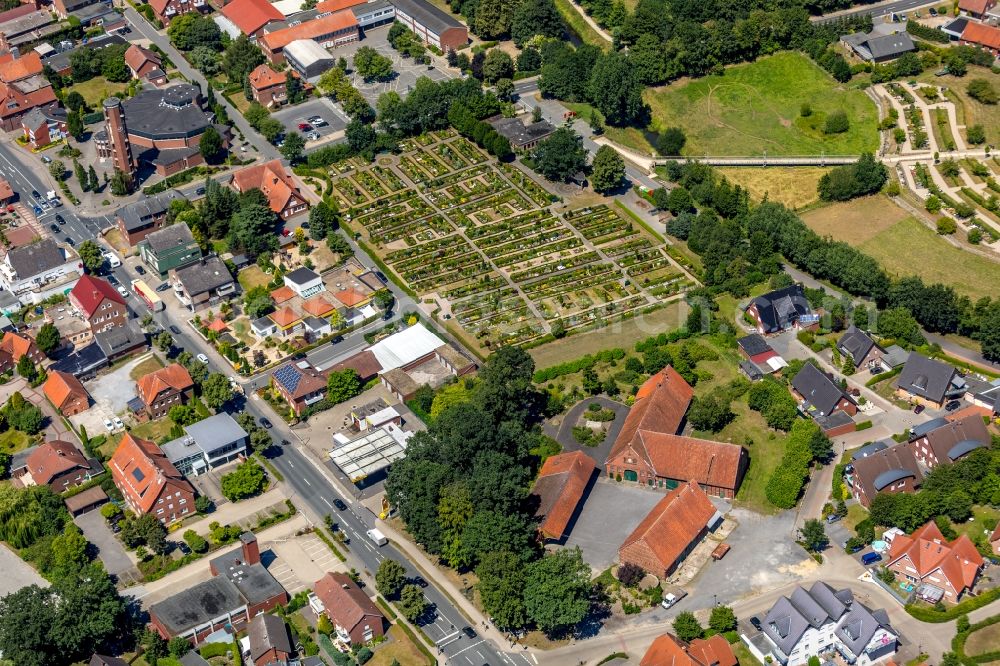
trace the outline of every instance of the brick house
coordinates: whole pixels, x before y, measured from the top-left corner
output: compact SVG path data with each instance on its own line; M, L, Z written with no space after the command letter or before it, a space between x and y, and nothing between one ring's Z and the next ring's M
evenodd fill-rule
M284 20L285 16L276 6L267 0L233 0L222 7L221 14L242 33L252 39L260 37L264 26L271 22Z
M253 617L249 625L250 666L276 666L286 663L295 653L290 640L288 630L283 619L275 615L269 614L260 614Z
M392 4L395 8L395 19L415 33L423 41L443 51L460 49L468 43L468 31L465 25L437 7L424 0L393 0Z
M258 188L267 198L270 209L282 219L286 220L300 213L307 211L309 207L308 202L302 194L300 186L285 169L278 159L241 169L233 175L231 183L233 189L241 193Z
M892 540L886 567L895 573L898 580L904 580L916 585L929 584L943 591L943 600L956 603L965 592L972 589L985 564L983 558L967 535L963 534L953 541L946 541L933 519L910 535L899 535Z
M728 642L719 633L707 639L695 639L688 644L670 633L665 633L654 640L644 655L639 666L737 666L738 662Z
M34 108L21 117L21 128L25 139L34 151L45 147L68 136L68 120L66 111L57 105L53 104L48 106Z
M619 549L619 562L634 564L657 577L664 578L670 575L681 561L691 552L709 530L714 528L723 518L696 482L689 481L668 493L650 512L622 544Z
M843 356L851 358L855 368L859 370L864 369L882 368L886 351L881 347L865 332L851 325L837 341L837 348Z
M814 314L801 285L796 284L788 287L770 292L752 299L744 311L749 320L753 323L761 334L772 334L794 328L809 328L818 324L818 317Z
M162 61L159 55L152 51L134 43L126 50L124 58L133 78L150 81L156 85L165 85L167 81L166 76L162 69Z
M839 411L852 416L856 414L858 410L857 402L847 394L826 374L815 365L807 361L792 380L791 385L793 394L800 403L800 409L807 414L825 417Z
M265 63L255 68L249 75L249 82L254 100L268 108L280 106L287 101L286 78L284 73L275 71L269 64Z
M0 342L0 373L13 370L21 357L26 355L37 365L44 361L45 356L37 346L33 339L16 332L6 331Z
M169 190L161 194L145 198L119 209L116 221L119 230L130 247L133 247L153 232L159 230L164 225L171 200L184 198L177 190Z
M311 367L300 367L294 362L289 362L273 371L271 379L271 383L290 406L296 415L301 415L309 406L325 397L327 389L327 378L323 373Z
M63 416L69 417L89 409L89 394L78 378L71 374L50 369L43 387L43 392L49 400Z
M136 383L137 395L142 404L142 411L138 414L148 419L157 419L166 415L172 406L186 403L193 395L194 383L188 371L178 363L174 363L139 378Z
M687 411L693 398L693 390L677 372L668 366L645 382L636 394L636 399L605 462L606 474L631 482L671 490L688 481L695 481L710 495L729 498L734 497L749 463L747 452L740 446L679 435L683 427Z
M195 11L201 11L206 8L206 4L205 0L150 0L149 4L153 10L154 16L166 27L176 17Z
M93 333L102 332L117 327L123 327L128 319L128 310L124 299L118 291L106 280L88 274L81 277L69 295L69 301L86 319Z
M943 407L947 400L954 397L961 397L965 390L956 386L957 370L951 365L911 351L896 381L896 396L916 404L923 404L937 408Z
M933 468L940 464L948 464L953 463L980 448L990 447L991 438L982 418L977 412L952 421L942 423L927 432L915 437L908 443L917 461L928 468Z
M21 486L47 486L58 494L89 480L93 472L86 458L72 443L55 440L46 442L38 446L27 456L25 469L14 471L12 475Z
M911 448L903 443L878 451L852 461L846 476L847 484L856 500L863 506L867 508L876 495L882 493L911 493L921 486L923 477L916 459Z
M350 577L342 573L327 572L313 587L313 594L316 601L311 600L311 604L317 613L324 612L335 627L335 636L338 641L347 645L365 644L374 639L382 637L384 633L385 618L372 601Z
M295 40L313 40L325 48L331 48L358 41L360 34L358 22L352 11L344 10L296 24L276 23L273 32L264 27L264 32L258 42L270 62L274 64L285 62L283 48Z
M538 498L539 505L535 515L541 519L538 529L543 538L559 541L563 539L571 522L582 505L582 501L597 468L592 458L581 451L575 451L551 456L545 460L532 489L532 494Z
M127 432L122 439L109 462L114 482L122 494L128 508L137 515L151 514L166 525L195 512L194 502L195 494L191 485L166 457L154 442L135 437Z

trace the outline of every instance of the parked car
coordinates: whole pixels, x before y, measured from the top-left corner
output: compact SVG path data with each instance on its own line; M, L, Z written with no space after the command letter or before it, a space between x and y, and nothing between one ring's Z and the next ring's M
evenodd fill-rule
M146 270L140 265L136 265L135 267L135 271L141 276L146 274Z
M421 588L425 588L428 587L428 583L423 577L418 575L411 579L412 584L416 585Z
M198 361L204 364L208 364L209 361L208 356L202 353L199 353L196 357Z
M850 554L855 553L859 551L864 547L862 544L854 543L853 544L849 541L845 541L843 545L844 550Z
M865 554L861 558L861 563L866 566L870 565L874 563L882 560L881 554L874 552L870 552Z
M316 141L320 139L320 135L316 132L310 132L310 133L306 135L309 140Z
M33 207L33 211L36 216L41 215L43 212L42 208L37 205Z
M297 126L300 131L309 131L313 128L312 127L309 123L303 122L297 124Z
M932 8L929 9L929 14L932 16L937 16L938 13L936 9L932 7Z
M829 524L839 521L843 517L837 513L832 513L827 516L826 521Z
M333 501L334 507L339 511L346 511L348 507L340 498L335 498Z
M374 273L377 278L384 284L388 284L388 280L384 273L376 270Z
M915 414L919 414L923 412L925 410L925 406L921 404L919 404L914 407L913 411Z
M961 406L961 400L953 400L948 402L945 408L949 412L953 411L957 409Z
M204 186L200 186L195 190L195 194L200 196L205 194L206 193L206 189Z
M113 417L113 422L116 429L124 429L124 424L122 420L118 417L117 416Z
M181 334L181 330L175 325L171 324L168 328L169 328L170 332L176 335L177 335Z
M55 217L56 222L60 225L65 225L66 221L64 217L60 214L56 214Z
M169 289L171 285L167 282L165 282L156 287L155 291L159 292L163 292Z
M75 242L72 238L68 236L64 238L64 242L68 245L73 246L75 246Z
M124 286L120 285L117 288L117 290L123 298L128 298L130 295L129 291L128 291Z
M763 629L760 620L755 616L750 617L750 622L753 627L759 631Z
M259 422L265 429L269 429L273 427L273 424L265 417L261 417Z
M42 156L41 160L46 164L51 164L52 160L50 157L46 156Z
M54 233L60 232L59 231L59 227L55 224L50 224L49 229Z
M462 627L462 631L468 638L472 639L476 638L477 635L474 629L469 626Z
M103 423L108 432L113 432L114 430L114 426L111 420L104 418Z
M318 116L313 116L315 117L309 119L309 121L313 127L318 128L327 126L328 124L324 119Z

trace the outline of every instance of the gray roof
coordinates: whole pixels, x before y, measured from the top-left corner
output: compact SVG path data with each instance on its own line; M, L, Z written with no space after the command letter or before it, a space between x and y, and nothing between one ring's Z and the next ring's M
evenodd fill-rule
M210 662L209 662L202 657L196 651L192 650L182 657L179 660L182 666L211 666Z
M194 242L190 228L185 224L180 223L170 225L152 233L144 240L155 253L166 251L180 246L189 244Z
M19 278L24 279L40 274L66 263L67 259L64 252L52 238L47 238L36 242L12 249L8 252L7 259Z
M945 32L961 35L965 28L969 22L968 18L960 17L940 27L941 30Z
M913 42L908 33L904 32L895 34L871 38L867 40L867 46L874 59L895 58L907 52L914 51L916 47Z
M288 632L283 620L275 615L267 614L256 615L250 622L249 631L250 655L254 663L265 653L273 648L281 652L292 653L292 647Z
M839 410L825 416L813 416L814 420L824 433L828 433L834 429L854 423L853 418L845 412Z
M162 89L146 89L122 104L129 133L151 139L188 138L203 133L212 123L212 115L201 108L199 100L199 89L191 84L181 83Z
M846 355L850 355L855 366L858 367L871 350L876 345L873 339L865 332L853 325L851 325L840 338L837 343L838 349Z
M203 259L199 262L176 270L175 274L189 295L193 296L214 290L233 282L233 279L228 269L220 258L214 256Z
M312 331L320 330L320 329L331 326L329 321L325 319L313 316L303 318L303 323L306 328Z
M851 400L833 381L833 380L811 363L807 362L792 380L792 385L795 389L805 400L807 409L812 406L822 417L832 414L840 400L847 398Z
M302 285L321 277L318 273L310 269L303 267L301 267L283 275L284 279L297 285Z
M834 634L847 646L854 655L859 656L872 639L880 627L892 630L884 610L872 611L859 602L855 601L851 605L850 609L840 622Z
M885 441L881 440L879 441L872 442L862 447L852 454L852 462L868 457L880 451L883 451L890 447L890 444Z
M105 48L117 44L128 44L128 40L117 34L105 34L89 39L86 44L81 44L73 48L63 51L59 53L55 53L43 60L43 64L51 66L55 70L60 71L70 66L70 56L75 52L81 49L92 49Z
M190 425L184 427L185 433L208 450L216 446L221 446L245 438L249 435L235 420L229 413L221 412Z
M886 347L885 352L882 357L882 361L887 364L892 368L894 368L905 364L909 357L909 352L899 346L894 344Z
M943 400L956 373L955 368L948 364L928 358L916 352L912 352L902 370L897 383L898 387L914 395L939 403Z
M755 364L751 361L747 360L740 360L739 366L749 379L754 380L762 379L765 373Z
M332 62L336 59L331 54L314 40L310 39L299 39L291 42L283 48L283 52L286 58L292 59L295 63L304 68L319 62ZM361 6L367 9L369 3Z
M929 420L917 425L910 429L910 440L916 439L924 436L930 432L948 424L949 422L946 418L938 417Z
M108 365L107 355L96 341L57 360L50 366L50 370L61 371L79 377L86 376Z
M526 125L518 118L509 118L497 117L489 121L498 133L509 140L514 147L519 147L530 143L539 141L554 133L556 128L549 121L542 120Z
M250 605L258 604L285 593L284 589L262 564L258 563L248 565L242 562L242 552L238 549L230 553L213 559L210 564L215 570L220 572L216 578L230 580Z
M106 356L111 357L124 352L146 344L146 336L135 319L126 322L125 326L116 327L96 333L94 337L96 342Z
M205 623L242 607L247 604L238 587L225 576L219 575L181 591L149 607L150 614L156 616L171 634L180 634L198 625Z
M854 483L862 488L866 497L870 500L887 486L911 476L914 480L913 487L919 486L922 480L922 475L911 447L907 443L903 443L886 448L854 461Z
M738 339L737 343L742 350L749 356L754 356L768 351L772 351L772 348L760 334L754 333Z
M756 297L750 303L756 306L764 331L769 333L791 327L800 316L812 314L812 310L805 296L804 291L801 285L797 284Z
M432 32L440 36L446 30L452 28L465 28L462 24L450 15L423 0L391 0L391 4L395 6L397 10L402 12Z
M124 207L119 210L118 217L122 220L127 231L132 231L148 226L151 219L165 214L172 200L185 198L179 191L171 190L146 198Z

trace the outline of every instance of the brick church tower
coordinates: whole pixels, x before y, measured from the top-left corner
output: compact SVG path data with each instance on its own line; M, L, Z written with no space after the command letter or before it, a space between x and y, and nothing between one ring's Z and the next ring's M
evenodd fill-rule
M134 181L137 165L133 155L120 98L111 97L103 101L103 107L107 134L110 145L114 167L121 170L127 177L130 183Z

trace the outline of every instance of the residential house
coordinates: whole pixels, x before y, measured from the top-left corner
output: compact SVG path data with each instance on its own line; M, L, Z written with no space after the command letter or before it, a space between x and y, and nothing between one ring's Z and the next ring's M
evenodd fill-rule
M866 369L883 368L882 359L886 352L872 338L869 334L853 325L851 325L837 341L837 348L844 357L850 357L855 368L859 370Z
M277 333L282 337L291 337L303 334L303 322L302 315L290 307L284 306L277 309L268 315L277 327Z
M39 150L55 142L63 140L68 134L68 119L66 110L54 103L47 106L35 107L21 117L21 128L29 146L34 150Z
M275 615L263 613L253 617L250 623L248 635L249 641L249 666L279 666L287 663L295 654L286 625L283 619Z
M61 19L66 19L73 12L93 4L100 0L53 0L52 7Z
M222 412L183 427L185 435L166 443L162 447L163 453L179 472L186 475L197 475L208 470L236 459L245 454L249 440L248 435L229 413Z
M668 577L709 531L722 521L722 516L696 482L687 481L664 496L619 547L619 562L638 565L645 571L661 578Z
M960 41L963 44L982 47L989 51L995 56L1000 54L1000 29L991 25L970 21L966 26L962 33Z
M980 414L972 414L953 421L931 422L934 427L925 431L914 431L908 444L917 460L926 467L933 468L940 464L954 463L979 448L986 448L990 446L991 438Z
M538 507L535 514L541 520L538 529L543 538L555 541L562 541L567 535L571 524L582 506L583 499L597 470L597 465L588 455L581 451L575 451L551 456L545 460L532 489L532 495L538 498Z
M70 304L78 310L84 317L93 333L97 333L125 325L129 316L126 302L119 292L106 280L88 274L82 276L69 294Z
M654 639L640 662L640 666L737 666L738 662L729 644L720 634L716 634L707 639L695 639L689 644L671 634L666 633Z
M94 334L94 340L110 362L128 355L140 349L144 350L147 345L146 335L140 327L138 320L132 319L126 322L124 326L111 328Z
M989 538L989 542L994 555L1000 555L1000 523L998 523L997 527L993 530Z
M757 297L751 300L745 311L761 334L771 334L794 328L809 328L818 324L818 315L814 314L801 285L796 284Z
M778 372L789 364L769 345L762 335L755 333L743 337L737 340L738 347L748 362L758 369L763 375Z
M167 77L162 68L162 60L158 54L137 44L132 44L125 52L124 58L133 78L149 82L161 87L167 83Z
M277 389L283 398L291 407L295 414L300 416L311 405L325 397L327 389L327 379L325 375L310 366L304 361L298 363L290 361L276 369L271 376L272 386Z
M886 567L895 573L898 580L908 582L918 587L917 594L920 598L939 599L954 603L958 602L964 593L972 590L985 563L975 546L965 533L950 542L945 539L933 519L910 535L897 535L891 542Z
M912 450L905 442L887 448L883 443L881 449L854 459L847 468L845 478L848 487L857 501L863 506L867 508L878 493L914 493L921 485L923 476Z
M31 244L10 249L0 263L0 287L12 293L24 304L37 304L55 294L64 294L72 288L83 272L82 264L77 254L70 249L60 246L50 237Z
M171 200L186 198L177 190L169 190L160 194L143 198L136 202L125 206L120 209L116 218L116 223L125 241L132 247L136 245L150 234L160 229L164 225Z
M987 13L995 4L995 0L959 0L958 5L959 11L964 15L969 16L978 20L985 20L987 17Z
M135 437L130 433L125 433L109 463L115 485L122 494L127 508L137 515L151 514L166 525L194 513L194 488L170 462L154 442Z
M276 334L278 331L278 325L268 316L263 316L255 319L251 322L251 329L254 335L261 338Z
M466 26L442 10L424 0L391 0L391 4L395 7L395 19L415 33L424 42L442 51L453 50L457 51L468 43L468 31Z
M22 129L22 120L35 109L44 109L43 118L47 115L52 116L55 125L51 127L52 138L46 142L41 134L41 123L37 117L27 123L40 131L38 144L32 147L44 146L60 137L55 136L57 131L65 132L65 111L58 110L58 101L51 85L43 75L43 66L38 53L19 47L23 51L28 51L23 56L15 57L9 53L0 57L0 96L4 104L0 108L0 127L6 131ZM22 22L52 21L48 12L30 12L0 23L0 38L5 27ZM22 37L31 38L30 32ZM46 122L46 132L51 124ZM54 27L50 25L44 29Z
M791 381L792 392L800 402L800 409L811 416L829 416L835 412L840 411L852 416L858 412L857 402L849 395L843 391L837 383L829 376L812 363L806 362Z
M270 62L274 64L279 64L285 61L283 50L285 46L297 40L312 39L324 48L332 48L358 41L360 33L357 19L351 11L343 10L326 15L318 16L312 20L300 23L293 21L276 22L265 27L262 35L258 42Z
M247 167L236 172L233 176L231 186L240 193L253 189L259 189L267 198L270 209L282 219L286 220L309 209L308 202L302 194L300 186L285 169L279 160L271 161ZM296 269L295 273L309 269ZM312 294L298 294L304 297Z
M11 477L22 486L47 486L57 494L88 481L92 476L101 472L100 464L94 461L94 468L83 454L72 444L64 441L55 440L46 442L34 448L27 456L24 469L11 470Z
M865 33L861 32L839 37L841 42L854 52L862 60L875 63L885 63L896 59L906 53L915 51L916 47L906 30L905 24L899 23L875 23L871 32Z
M73 375L55 370L49 369L46 380L42 388L45 395L55 408L66 418L82 412L88 409L90 397L88 392L78 378Z
M52 13L46 9L39 9L10 18L11 14L7 14L6 19L0 25L0 49L5 53L22 53L31 54L32 46L42 41L47 37L62 31L66 25L58 23Z
M194 383L186 368L177 362L143 376L136 381L136 387L139 401L137 413L141 418L152 419L157 419L165 416L171 407L178 404L185 404L193 395Z
M58 371L73 375L80 379L88 379L93 377L97 371L108 365L108 360L95 341L61 357L50 365L47 372ZM2 361L4 357L0 352L0 371L2 371Z
M236 292L236 283L225 264L218 256L212 256L181 268L171 269L168 272L169 279L173 286L174 293L180 302L192 311L211 306Z
M789 597L781 596L764 617L760 633L753 635L742 634L742 638L752 655L762 663L776 662L785 666L801 666L808 663L810 657L827 653L837 653L848 665L867 666L889 659L897 649L898 635L890 623L888 615L884 609L872 610L856 599L849 588L837 590L819 580L807 590L798 586Z
M0 205L6 206L12 203L14 198L14 192L8 181L4 178L0 178Z
M144 263L162 279L173 269L182 268L200 260L202 256L200 246L195 240L187 224L174 224L149 234L139 245L140 255Z
M302 318L303 333L306 340L310 342L314 342L332 333L332 327L329 320L313 316Z
M13 371L21 357L26 355L37 365L42 363L45 358L44 354L38 348L33 339L16 332L6 331L0 341L0 373Z
M682 436L678 434L682 430L686 414L693 397L692 389L677 372L668 366L645 382L636 394L636 399L605 462L606 471L610 477L671 490L688 481L696 481L708 494L729 498L734 497L748 465L748 454L741 446Z
M221 8L221 14L243 34L253 39L260 37L264 26L273 21L283 21L285 16L276 5L266 0L233 0Z
M209 635L219 630L241 631L247 629L253 618L289 601L289 594L262 564L258 544L254 534L245 531L240 537L239 548L214 558L209 562L212 578L183 590L164 600L149 606L150 624L165 640L178 636L189 639L193 644L200 644Z
M284 73L276 71L269 64L265 63L255 68L249 75L249 82L254 100L268 108L282 106L287 100L286 78Z
M155 18L161 22L164 26L168 26L173 19L179 16L195 11L204 11L208 9L205 0L150 0L149 4L153 10Z
M283 275L283 279L284 285L290 289L297 295L302 298L308 298L324 290L325 288L322 277L316 272L305 267L301 267Z
M397 426L402 426L402 414L379 397L372 401L352 409L350 414L352 426L359 431L363 431L390 423Z
M384 633L385 617L372 601L350 577L343 573L327 572L313 587L313 595L310 599L310 604L317 613L325 613L334 626L336 640L345 645L365 644L374 639L380 638Z
M964 392L964 385L958 377L956 369L949 364L929 358L912 351L898 378L896 392L899 397L917 404L923 404L939 408L951 397L960 397Z
M488 121L499 134L507 139L514 150L520 152L531 150L540 142L554 133L556 129L552 124L545 120L539 120L526 125L519 117L506 118L499 116L495 116Z

